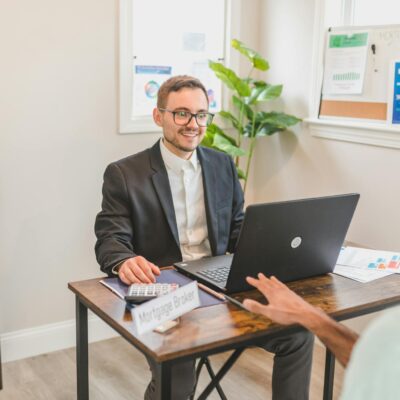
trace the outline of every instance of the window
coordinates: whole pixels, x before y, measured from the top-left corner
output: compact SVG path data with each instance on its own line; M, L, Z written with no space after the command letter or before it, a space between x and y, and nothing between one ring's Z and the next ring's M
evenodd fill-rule
M374 0L324 0L318 3L315 17L314 62L312 96L310 106L312 116L308 119L311 133L315 136L341 140L371 144L381 146L400 148L400 126L364 121L348 121L340 119L322 120L317 118L319 108L323 67L323 56L325 45L325 34L328 27L382 25L389 25L398 24L398 0L382 0L378 2Z
M209 95L211 113L218 111L222 108L221 84L208 67L208 60L221 61L227 60L228 56L225 51L231 35L228 31L230 11L230 2L226 0L204 0L200 3L195 0L120 0L120 133L148 132L157 130L151 118L152 111L156 104L158 88L166 80L173 75L182 74L192 75L200 79L205 85Z
M354 3L352 13L352 25L380 25L399 24L399 16L398 12L399 8L399 0L353 0Z
M399 24L398 11L398 0L340 0L325 0L324 18L326 27L333 26L352 26L375 25Z

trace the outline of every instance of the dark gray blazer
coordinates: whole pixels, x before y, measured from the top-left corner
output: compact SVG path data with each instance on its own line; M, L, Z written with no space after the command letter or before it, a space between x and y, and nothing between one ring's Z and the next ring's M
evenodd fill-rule
M160 266L166 266L182 260L175 214L167 172L160 152L159 141L152 148L110 164L104 174L102 210L96 217L95 230L97 241L95 246L96 256L103 272L110 274L112 267L125 259L139 255ZM203 147L198 147L197 152L202 169L207 223L210 244L213 255L221 255L234 250L243 218L243 194L232 159L228 155Z

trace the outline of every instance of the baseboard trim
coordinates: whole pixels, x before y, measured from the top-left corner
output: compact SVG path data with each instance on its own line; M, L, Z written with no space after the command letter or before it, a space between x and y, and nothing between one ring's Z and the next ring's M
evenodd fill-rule
M76 339L75 320L68 320L66 321L44 325L38 327L25 329L7 333L1 335L1 354L3 363L17 360L72 347L76 345ZM88 318L89 343L107 339L118 336L116 332L96 316L90 315Z

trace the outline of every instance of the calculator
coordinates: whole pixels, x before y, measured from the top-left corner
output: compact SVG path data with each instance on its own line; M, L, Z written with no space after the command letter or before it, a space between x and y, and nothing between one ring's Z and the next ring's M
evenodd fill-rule
M152 284L140 283L130 284L127 294L125 296L125 301L133 303L141 303L145 301L150 300L163 295L171 292L177 289L179 285L175 283L156 283Z

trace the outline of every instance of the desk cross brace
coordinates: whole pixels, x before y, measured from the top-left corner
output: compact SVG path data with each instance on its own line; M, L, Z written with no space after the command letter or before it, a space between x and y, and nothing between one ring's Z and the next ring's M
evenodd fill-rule
M197 400L206 400L215 387L216 391L217 390L222 400L226 400L226 396L225 396L219 383L226 374L228 372L245 349L246 348L239 348L234 351L227 360L215 376L207 357L201 359L196 372L197 378L198 379L202 365L205 364L210 375L212 379L205 389L200 395Z

